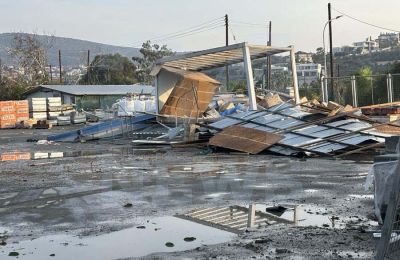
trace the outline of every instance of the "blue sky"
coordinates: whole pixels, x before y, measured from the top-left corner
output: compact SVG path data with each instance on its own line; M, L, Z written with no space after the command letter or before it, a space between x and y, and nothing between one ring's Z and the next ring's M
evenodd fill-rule
M20 31L53 34L60 36L76 38L123 46L139 46L143 41L200 24L221 17L227 13L232 21L231 31L235 36L237 42L246 41L253 43L262 44L267 41L267 27L246 25L240 22L259 24L267 24L267 21L272 20L273 26L273 45L280 46L295 45L296 49L307 51L314 51L317 47L322 46L322 32L323 26L327 19L327 5L329 1L323 0L205 0L199 1L187 0L22 0L0 0L0 32L11 32ZM390 0L373 1L365 0L331 0L332 6L336 9L363 20L379 25L395 29L400 31L400 20L397 13L400 8L400 0ZM163 42L175 50L182 51L194 50L225 45L224 28L221 26L212 30L177 39ZM334 22L334 45L350 44L355 41L360 41L370 36L375 37L384 30L374 28L344 17ZM340 15L333 10L333 16ZM232 35L230 41L234 43Z

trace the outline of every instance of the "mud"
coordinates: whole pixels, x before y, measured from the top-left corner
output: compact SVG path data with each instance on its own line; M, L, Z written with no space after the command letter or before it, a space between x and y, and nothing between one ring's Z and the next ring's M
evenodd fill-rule
M8 257L9 252L20 252L20 259L62 259L63 252L82 252L74 256L75 259L110 259L142 257L149 259L204 258L231 259L264 258L312 259L349 257L363 259L373 258L375 242L370 231L378 228L373 217L373 194L365 191L363 186L370 164L365 161L359 162L342 160L316 159L303 160L270 156L251 156L239 154L205 154L199 149L170 149L166 147L138 148L131 147L128 140L115 140L69 144L39 144L25 141L30 138L44 139L47 135L64 129L44 130L12 130L0 131L0 154L12 152L42 153L41 159L0 162L0 243L3 239L8 245L0 245L0 258ZM152 231L156 237L142 236L135 227L157 218L172 218L176 214L182 214L191 209L232 205L247 205L254 202L262 209L268 206L282 204L300 205L299 226L277 224L261 230L250 230L237 236L204 225L199 231L208 230L204 237L195 232L196 228L187 227L194 232L183 231L183 225L164 224L159 231ZM161 239L157 241L157 233L169 226L174 228ZM98 254L100 245L103 249L109 247L108 254ZM185 237L199 237L192 242L184 242ZM120 244L119 250L113 253L112 248ZM284 213L290 219L292 213L288 211ZM141 251L145 244L151 249ZM50 240L57 241L57 245L52 246ZM174 247L165 246L169 241ZM222 237L218 237L219 232L223 232ZM123 207L129 203L131 207Z

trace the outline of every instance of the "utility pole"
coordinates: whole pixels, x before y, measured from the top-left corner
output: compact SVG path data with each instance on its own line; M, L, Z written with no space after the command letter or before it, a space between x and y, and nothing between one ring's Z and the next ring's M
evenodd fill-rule
M332 26L331 7L331 3L328 3L328 11L329 29L329 34L330 52L330 72L331 82L331 86L330 90L331 90L330 96L332 100L335 100L334 93L334 88L333 83L334 83L333 79L334 75L333 66L333 55L332 36Z
M268 85L269 89L271 89L272 73L271 69L272 67L272 60L271 56L268 56L268 60L267 58L268 64ZM272 21L269 21L269 35L268 46L272 46Z
M89 86L90 82L90 50L88 50L87 53L87 83Z
M62 81L62 67L61 63L62 65L61 60L61 50L59 50L59 81L61 85Z
M229 21L227 13L225 16L225 30L226 46L230 45L229 44ZM226 90L228 90L229 80L229 66L227 63L226 68Z
M337 76L339 79L340 75L340 66L341 65L337 64Z
M3 73L2 74L3 70L2 65L2 61L0 57L0 84L2 81L2 75Z
M53 79L52 70L52 65L48 65L50 66L50 81L52 84Z

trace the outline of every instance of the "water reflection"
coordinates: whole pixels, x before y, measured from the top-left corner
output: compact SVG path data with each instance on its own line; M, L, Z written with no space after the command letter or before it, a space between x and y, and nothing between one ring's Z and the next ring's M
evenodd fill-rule
M72 259L76 260L83 259L114 259L145 256L152 253L163 252L172 252L193 249L202 245L208 245L220 243L228 241L234 238L234 234L192 222L173 217L160 217L144 221L138 226L97 236L87 237L80 237L62 234L42 237L17 243L10 243L3 247L0 253L0 258L4 258L11 252L15 252L19 253L21 259L50 259L53 254L56 259Z

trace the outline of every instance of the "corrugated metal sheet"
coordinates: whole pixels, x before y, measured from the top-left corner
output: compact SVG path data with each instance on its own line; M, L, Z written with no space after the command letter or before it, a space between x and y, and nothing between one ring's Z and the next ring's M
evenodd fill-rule
M214 129L224 129L230 126L241 124L242 127L251 128L272 133L276 132L283 134L284 138L275 145L267 149L277 153L287 155L293 154L297 151L305 151L326 154L336 153L341 150L352 148L354 149L367 142L373 142L384 143L384 135L375 133L373 129L357 132L363 129L370 128L372 124L355 119L345 119L318 125L309 123L302 118L312 114L304 111L299 107L292 107L292 105L287 103L283 103L264 111L254 111L236 114L228 118L223 119L210 125Z
M163 58L157 61L155 65L162 65L187 70L197 71L220 67L229 64L234 64L243 62L243 48L248 46L250 54L252 60L265 57L271 55L277 54L290 51L291 47L275 47L263 45L252 45L244 42L231 45L205 50L189 53Z
M127 93L144 94L154 94L155 90L154 86L146 85L142 85L136 84L134 85L42 85L28 91L24 95L32 93L41 89L47 89L61 92L66 93L77 96L88 95L126 95Z
M219 82L200 72L192 72L162 67L164 69L175 74L180 79L173 88L165 103L161 109L160 114L182 117L200 117L208 107L216 90L220 84Z
M253 154L257 154L281 140L283 136L276 134L267 132L262 130L254 129L250 129L246 127L236 126L225 128L225 129L210 139L209 144L212 145L249 153Z

